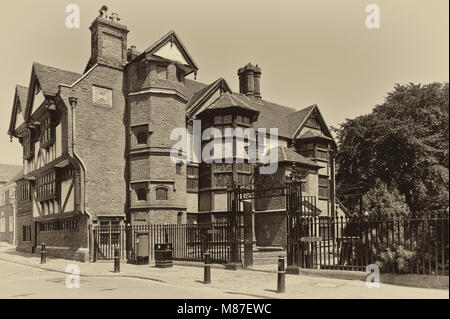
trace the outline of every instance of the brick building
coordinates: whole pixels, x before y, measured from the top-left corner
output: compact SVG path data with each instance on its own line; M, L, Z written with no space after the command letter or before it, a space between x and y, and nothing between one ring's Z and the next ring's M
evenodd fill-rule
M0 242L6 242L10 244L15 244L15 233L16 203L16 181L21 177L22 171L22 167L17 165L10 165L0 164Z
M275 174L283 180L293 163L310 171L305 184L305 194L317 197L317 206L322 215L331 215L334 209L332 204L334 179L332 153L336 146L317 105L298 110L266 101L262 97L260 82L262 73L260 67L249 64L238 70L240 84L239 93L232 90L224 79L220 78L210 84L204 84L192 79L200 69L176 33L172 30L141 53L133 45L128 49L127 38L128 30L115 13L108 17L104 10L91 24L91 56L83 72L78 74L33 62L29 87L17 86L15 94L9 134L18 139L23 146L24 176L18 183L18 227L27 227L27 237L18 238L18 249L32 249L42 242L46 242L49 253L84 260L92 253L92 224L114 225L121 223L142 224L185 223L200 216L213 219L226 211L226 189L229 182L247 184L252 182L252 165L248 163L206 163L173 162L170 157L170 151L175 142L171 138L172 129L184 128L193 133L193 120L202 119L201 130L214 127L222 131L226 128L278 128L280 170ZM275 203L256 203L255 221L263 227L282 207ZM263 239L263 243L271 244L269 239Z

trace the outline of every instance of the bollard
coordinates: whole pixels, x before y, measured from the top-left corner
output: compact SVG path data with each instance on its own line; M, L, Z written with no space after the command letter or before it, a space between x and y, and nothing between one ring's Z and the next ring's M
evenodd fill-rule
M114 273L120 273L120 254L119 247L115 247L114 250Z
M45 264L46 262L46 247L45 243L42 243L41 248L41 264Z
M205 262L204 269L204 284L210 284L211 282L210 265L210 253L204 253L204 258Z
M278 261L278 273L277 288L277 292L280 293L284 293L285 291L285 260L283 256L279 256Z

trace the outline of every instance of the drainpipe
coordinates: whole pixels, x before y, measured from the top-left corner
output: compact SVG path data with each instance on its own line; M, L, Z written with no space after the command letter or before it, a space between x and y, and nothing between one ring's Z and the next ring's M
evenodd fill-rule
M75 134L75 108L77 104L77 97L69 97L69 102L71 107L70 109L71 113L71 117L72 143L71 142L73 156L79 164L83 172L83 210L88 216L89 223L88 224L88 234L89 256L89 261L93 261L94 241L93 239L94 237L93 230L92 215L87 211L86 204L86 191L85 193L86 185L86 177L85 179L86 170L85 166L83 162L80 157L76 154L76 150L75 145L76 147Z

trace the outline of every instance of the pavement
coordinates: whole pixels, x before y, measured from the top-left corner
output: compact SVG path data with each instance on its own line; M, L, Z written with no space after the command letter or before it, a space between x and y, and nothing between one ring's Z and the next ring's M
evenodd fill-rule
M119 273L113 273L113 262L82 263L64 259L48 258L47 264L40 264L40 256L16 251L13 247L4 247L0 248L0 298L138 298L205 299L250 298L272 299L281 298L304 299L413 299L418 298L449 299L449 289L414 288L380 283L380 288L368 288L364 281L297 275L286 275L286 293L277 293L277 273L268 271L242 270L235 271L218 268L211 268L211 284L205 285L203 281L203 268L178 265L166 269L157 268L152 265L137 265L121 263ZM66 288L66 281L70 273L65 271L68 267L74 269L79 268L80 288Z

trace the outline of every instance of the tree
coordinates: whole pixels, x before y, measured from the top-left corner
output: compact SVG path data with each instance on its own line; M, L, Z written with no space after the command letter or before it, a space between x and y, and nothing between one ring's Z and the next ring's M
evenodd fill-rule
M401 195L399 191L394 186L389 187L384 183L380 180L377 180L375 186L368 191L363 197L363 201L364 209L371 215L375 215L379 217L396 216L405 215L409 215L410 210L405 200L405 196Z
M410 83L406 85L397 84L392 92L388 93L383 104L376 106L370 114L360 116L354 119L347 119L337 131L337 136L339 148L336 160L338 169L337 174L337 187L350 187L357 184L368 185L368 189L375 187L378 179L390 187L395 186L404 197L409 208L413 211L444 209L448 208L449 195L448 191L449 181L449 156L448 152L449 142L449 83L434 83L423 85Z

